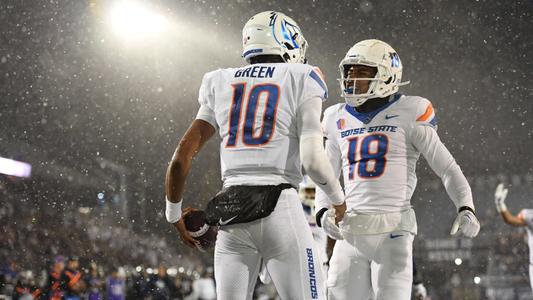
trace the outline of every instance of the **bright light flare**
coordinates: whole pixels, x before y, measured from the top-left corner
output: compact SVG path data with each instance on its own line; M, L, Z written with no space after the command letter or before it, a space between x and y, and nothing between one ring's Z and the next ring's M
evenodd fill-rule
M175 277L178 273L178 270L176 268L172 267L168 269L167 270L167 275Z
M475 285L480 284L481 280L482 279L478 276L475 276L474 279L474 283L477 284Z
M157 35L167 30L168 26L168 21L164 16L153 11L137 2L131 1L123 0L116 3L112 8L109 16L112 29L116 34L126 38L136 38Z
M28 163L18 161L6 158L0 157L0 173L2 174L19 177L26 177L24 178L30 177L31 173L31 165Z
M461 258L456 258L454 261L457 266L461 265L463 261L462 260Z

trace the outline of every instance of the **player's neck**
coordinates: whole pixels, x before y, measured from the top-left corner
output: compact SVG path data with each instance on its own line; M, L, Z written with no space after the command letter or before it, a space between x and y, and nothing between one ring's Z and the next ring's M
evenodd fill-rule
M376 98L367 100L366 102L356 108L357 111L363 113L368 113L376 110L387 104L389 101L390 97L387 97L383 98Z
M283 63L285 62L281 56L277 55L260 55L258 56L252 57L250 60L250 64L267 63Z

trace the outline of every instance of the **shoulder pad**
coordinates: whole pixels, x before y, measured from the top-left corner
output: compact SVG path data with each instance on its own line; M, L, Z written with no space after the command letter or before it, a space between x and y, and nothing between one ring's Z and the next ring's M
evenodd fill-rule
M342 110L345 104L346 103L338 103L336 104L335 104L326 108L323 114L323 122L328 122L326 121L333 117L336 115L334 114L336 114Z
M426 125L436 128L437 124L437 120L433 106L431 102L427 99L422 97L416 96L405 96L406 104L409 108L412 113L412 117L413 121L417 123L417 124Z

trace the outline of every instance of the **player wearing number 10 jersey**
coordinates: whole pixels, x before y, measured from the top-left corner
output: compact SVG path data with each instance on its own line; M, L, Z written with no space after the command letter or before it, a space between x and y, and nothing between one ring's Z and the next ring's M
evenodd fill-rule
M436 116L431 103L424 98L398 94L398 87L406 83L401 83L402 67L398 54L391 46L379 40L365 40L354 45L340 64L342 93L347 102L330 107L324 112L323 123L327 153L337 175L343 174L347 207L347 214L339 228L332 226L327 209L326 195L319 189L317 193L317 221L331 237L337 240L330 263L327 282L329 299L354 299L367 300L372 290L379 299L410 300L412 280L412 242L417 230L415 215L410 203L417 181L415 167L420 154L424 156L433 170L442 180L459 213L452 229L452 234L460 232L469 237L477 236L479 225L474 214L474 206L469 185L456 162L440 140L436 132Z
M173 206L179 208L184 183L192 158L217 129L221 138L220 151L223 188L209 203L206 210L206 223L220 225L215 247L215 272L217 299L239 300L251 299L261 263L265 265L281 299L324 299L324 286L317 252L295 188L301 180L302 165L310 177L321 186L328 196L328 203L334 206L337 222L343 217L346 207L340 184L335 177L324 150L320 119L322 103L327 97L327 88L318 68L305 64L306 41L295 21L279 12L264 12L256 15L247 22L243 30L243 57L250 65L244 67L221 69L208 73L204 76L199 93L200 108L195 120L183 138L167 171L167 220L175 224L183 240L192 247L195 242L179 220L179 213L173 213Z

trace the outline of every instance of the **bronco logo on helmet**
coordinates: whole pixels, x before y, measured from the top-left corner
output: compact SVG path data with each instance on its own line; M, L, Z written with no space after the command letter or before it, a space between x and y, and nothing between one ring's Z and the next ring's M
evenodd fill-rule
M243 57L248 63L252 57L259 55L279 55L288 63L306 63L305 54L308 45L298 25L294 20L280 12L268 11L254 15L246 24L243 29Z

